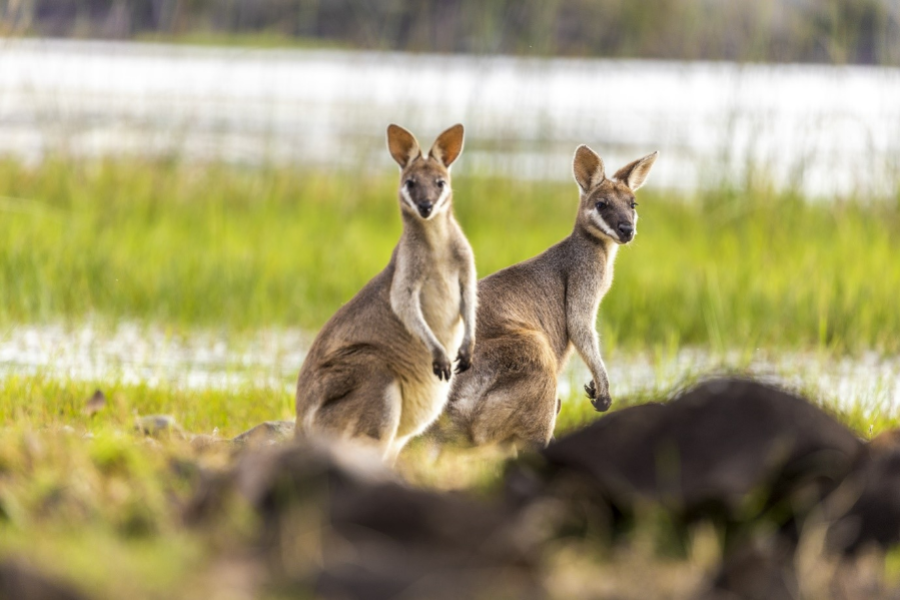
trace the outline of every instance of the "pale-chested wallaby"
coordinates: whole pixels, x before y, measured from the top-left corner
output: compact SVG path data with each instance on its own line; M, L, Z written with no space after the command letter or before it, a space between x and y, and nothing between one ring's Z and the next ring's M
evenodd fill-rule
M613 264L619 245L628 243L635 237L637 217L634 192L641 187L657 157L657 152L630 163L608 178L601 158L584 144L574 154L574 175L580 189L580 201L574 229L569 236L538 256L495 273L479 282L478 339L472 369L454 379L448 409L453 424L475 444L507 443L543 446L551 440L558 410L557 379L573 347L581 354L594 379L584 388L597 411L606 411L611 403L607 373L600 354L595 324L599 303L612 284Z
M456 352L457 373L468 370L475 344L476 276L472 249L453 216L450 167L462 151L464 132L462 125L455 125L441 134L425 156L413 134L392 124L387 129L388 149L401 168L399 199L404 230L388 265L326 323L313 343L300 372L296 393L297 435L323 433L328 435L374 442L387 460L393 460L408 440L424 431L443 412L449 392L453 356Z

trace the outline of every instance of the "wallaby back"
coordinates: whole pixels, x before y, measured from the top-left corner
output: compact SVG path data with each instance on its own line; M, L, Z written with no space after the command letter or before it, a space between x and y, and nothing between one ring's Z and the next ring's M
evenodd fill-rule
M475 445L512 442L544 446L551 439L560 402L557 396L557 380L573 348L577 350L592 373L592 381L584 387L596 410L605 412L610 406L608 375L600 355L595 323L600 301L612 284L613 264L619 245L628 243L635 237L637 218L634 191L642 186L657 156L656 152L622 167L612 178L606 176L602 159L587 146L577 148L572 169L581 194L573 233L540 255L500 271L479 282L478 343L472 369L454 380L448 410L454 425Z
M329 320L314 341L299 374L296 396L298 435L322 434L367 441L378 446L386 459L393 460L409 439L425 430L443 410L449 391L451 357L457 352L458 372L468 368L474 347L476 303L476 276L472 250L453 216L450 166L463 150L463 127L458 124L441 134L426 156L413 135L397 125L388 127L388 149L402 169L398 194L404 230L387 266Z

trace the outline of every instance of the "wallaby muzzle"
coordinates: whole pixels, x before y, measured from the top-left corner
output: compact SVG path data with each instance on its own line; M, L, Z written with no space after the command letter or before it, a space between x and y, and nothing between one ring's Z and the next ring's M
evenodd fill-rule
M430 202L423 202L417 204L417 209L422 218L428 218L433 210L434 205Z
M617 226L617 233L622 243L626 243L631 241L634 237L634 228L632 224L626 223L622 223Z

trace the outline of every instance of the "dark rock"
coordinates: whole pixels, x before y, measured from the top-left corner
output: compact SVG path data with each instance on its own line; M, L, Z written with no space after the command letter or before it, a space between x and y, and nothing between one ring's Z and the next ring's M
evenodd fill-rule
M459 495L435 493L412 489L394 480L378 456L345 448L320 446L308 443L295 443L244 452L232 472L210 479L190 508L189 521L197 522L212 515L228 491L238 494L257 511L263 524L259 541L275 587L302 590L315 589L318 598L375 598L417 597L427 598L493 597L541 598L545 595L535 573L535 545L517 524L514 514L499 505L485 504ZM307 557L320 556L320 569ZM314 541L309 535L310 531L320 532Z
M173 416L165 415L151 415L149 416L137 417L135 421L135 429L143 434L151 436L170 435L181 437L185 436Z
M294 438L295 428L295 421L267 421L233 438L232 443L238 447L268 445L284 442Z
M229 442L215 435L199 434L195 434L190 437L190 444L193 449L199 452L217 448L223 447Z
M608 502L617 510L629 512L640 502L657 503L686 518L718 515L728 519L749 519L759 510L789 499L788 512L796 513L820 500L849 473L864 446L850 430L805 399L759 382L737 379L717 379L703 383L665 404L649 404L626 408L604 417L587 427L552 443L543 452L549 479L576 478L601 502Z
M882 432L869 442L869 447L872 452L889 452L895 450L900 450L900 429L893 429Z
M900 542L900 448L889 451L875 449L861 461L853 473L827 500L828 516L836 520L829 530L829 547L834 550L852 553L874 544L886 548Z
M346 487L335 494L330 509L330 518L334 536L333 548L326 544L326 569L318 579L316 589L322 596L346 598L387 598L405 597L428 598L495 597L541 598L545 595L535 575L536 563L535 549L515 535L516 517L498 506L482 504L461 496L433 493L410 489L400 484L384 484L371 489ZM351 556L339 551L348 544L356 550Z
M106 397L100 389L97 389L91 397L86 401L84 409L84 413L89 416L92 416L103 409L107 403Z
M700 600L794 600L801 597L796 573L794 566L793 548L779 537L770 537L767 539L748 542L733 552L724 560L707 591L699 596Z
M87 597L67 585L47 577L18 561L10 559L0 561L0 600L83 600Z

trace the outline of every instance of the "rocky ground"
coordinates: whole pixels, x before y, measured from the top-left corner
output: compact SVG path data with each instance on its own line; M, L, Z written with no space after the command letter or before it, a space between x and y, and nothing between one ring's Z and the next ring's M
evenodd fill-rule
M622 409L555 441L542 452L525 452L504 462L498 486L449 493L413 486L360 447L293 439L293 422L266 422L231 439L185 433L170 417L141 417L134 427L150 441L181 437L196 455L218 454L227 458L216 462L186 461L178 465L189 484L179 509L180 526L208 539L222 539L190 586L210 598L648 598L759 599L900 597L893 549L900 539L900 433L888 432L867 443L829 414L797 395L747 379L712 379L670 399ZM83 593L13 557L0 562L0 598L34 599L83 598ZM240 536L221 534L224 525L244 518ZM86 410L102 410L103 394L90 398ZM417 457L427 461L426 445L420 444Z

